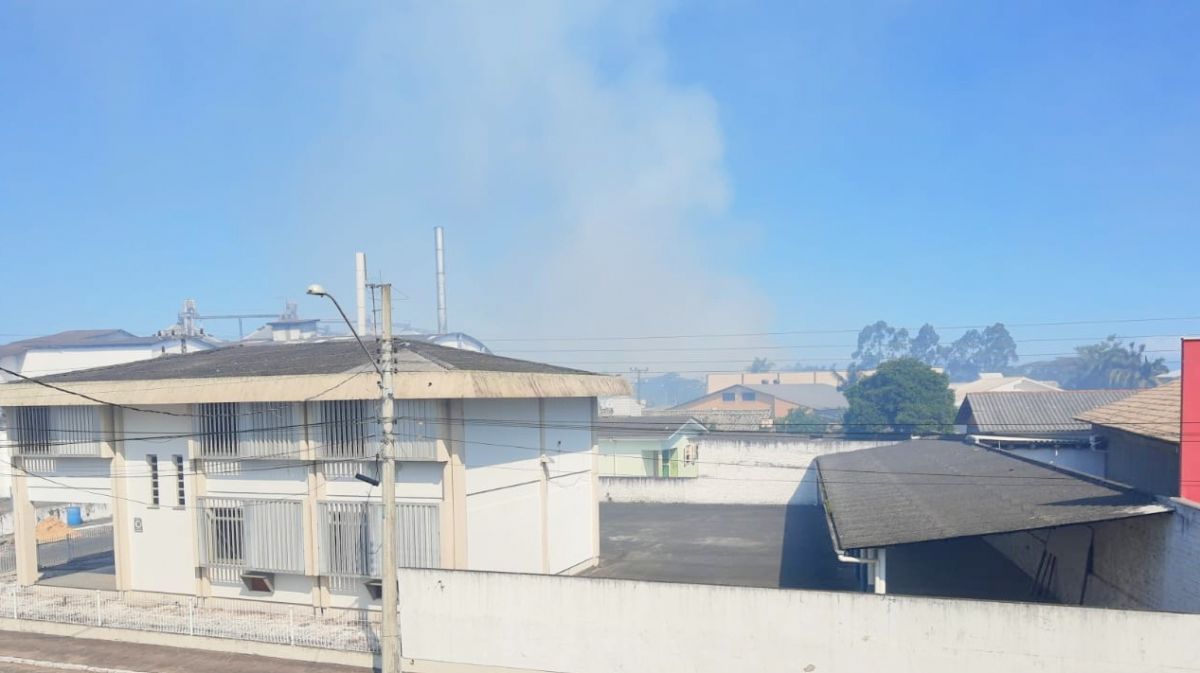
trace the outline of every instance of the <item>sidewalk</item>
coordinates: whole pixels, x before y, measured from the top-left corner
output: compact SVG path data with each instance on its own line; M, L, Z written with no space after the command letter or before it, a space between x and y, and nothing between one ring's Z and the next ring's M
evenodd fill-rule
M36 667L22 663L12 663L11 658L143 673L364 673L365 668L305 662L248 655L98 640L5 631L0 631L0 673L54 671L66 668Z

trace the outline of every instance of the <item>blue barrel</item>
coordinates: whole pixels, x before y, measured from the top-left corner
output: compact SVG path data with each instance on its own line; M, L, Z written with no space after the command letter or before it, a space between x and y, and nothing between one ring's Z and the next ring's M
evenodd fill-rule
M83 523L81 509L79 506L70 506L66 508L66 522L68 525L73 527L81 525Z

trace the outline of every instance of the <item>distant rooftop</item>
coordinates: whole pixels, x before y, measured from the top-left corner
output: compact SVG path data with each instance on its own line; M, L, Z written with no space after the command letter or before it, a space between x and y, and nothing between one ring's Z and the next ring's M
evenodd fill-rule
M91 348L145 345L158 343L167 339L159 336L140 337L121 329L96 329L92 330L71 330L49 335L12 342L0 346L0 357L20 355L32 350L72 348Z
M968 432L997 435L1011 435L1055 433L1085 433L1091 429L1090 424L1075 420L1077 415L1097 407L1124 399L1138 391L1127 389L1112 390L1062 390L975 392L967 394L956 419L955 424L969 425Z
M1177 380L1135 394L1116 402L1087 411L1076 416L1078 420L1101 426L1114 428L1135 434L1174 443L1180 443L1182 381Z

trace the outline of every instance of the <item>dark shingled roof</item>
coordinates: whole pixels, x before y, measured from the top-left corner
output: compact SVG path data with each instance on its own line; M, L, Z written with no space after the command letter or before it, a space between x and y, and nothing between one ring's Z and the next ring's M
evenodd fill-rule
M835 546L840 550L871 548L1112 520L1172 511L1151 496L1104 480L1081 476L995 450L944 440L914 440L895 445L823 456L816 460L825 508Z
M1075 420L1076 416L1089 410L1124 399L1138 391L1129 389L1100 390L1022 391L968 393L955 420L956 424L968 425L968 432L1012 436L1058 433L1088 433L1090 424Z
M97 381L121 381L204 378L337 374L370 366L370 361L352 338L295 343L242 344L184 355L166 355L152 359L61 374L42 378L45 382L58 383ZM394 340L397 372L477 371L494 372L563 374L585 374L589 372L398 338ZM366 341L368 350L378 354L378 341Z

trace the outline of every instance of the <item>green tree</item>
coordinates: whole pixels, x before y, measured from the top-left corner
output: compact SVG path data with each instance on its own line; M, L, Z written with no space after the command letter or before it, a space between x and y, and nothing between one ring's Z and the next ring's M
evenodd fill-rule
M753 373L766 372L770 371L775 367L775 363L764 357L756 357L745 371Z
M819 434L827 431L830 421L809 409L799 407L792 409L784 418L775 420L775 427L777 431L792 434Z
M943 351L942 358L945 362L946 372L952 381L971 381L976 379L981 372L996 371L1003 371L1017 361L1016 343L1002 323L995 323L982 331L970 329Z
M642 379L642 397L650 407L672 407L702 396L705 391L705 383L701 380L683 377L676 373L668 373Z
M902 358L882 363L874 375L863 378L844 389L850 406L843 420L848 433L865 432L945 432L951 429L955 412L953 395L949 388L949 379L918 360L911 358Z
M1157 386L1157 376L1169 371L1163 359L1150 360L1145 354L1145 345L1131 342L1126 345L1119 342L1116 336L1111 336L1099 344L1077 347L1078 363L1074 376L1063 384L1074 389L1104 388L1144 388Z
M1145 353L1145 344L1122 343L1113 335L1098 344L1075 347L1077 355L1057 358L1053 360L1028 363L1014 369L1014 373L1042 380L1055 381L1064 388L1071 389L1125 388L1145 388L1157 385L1157 376L1169 370L1162 357L1151 360Z
M940 338L933 326L926 322L920 329L909 345L908 356L931 366L940 366L942 362L942 350L939 345Z
M910 348L910 337L906 328L893 328L886 322L881 320L863 328L858 335L857 348L852 354L854 368L858 370L867 370L876 368L880 363L907 355Z

